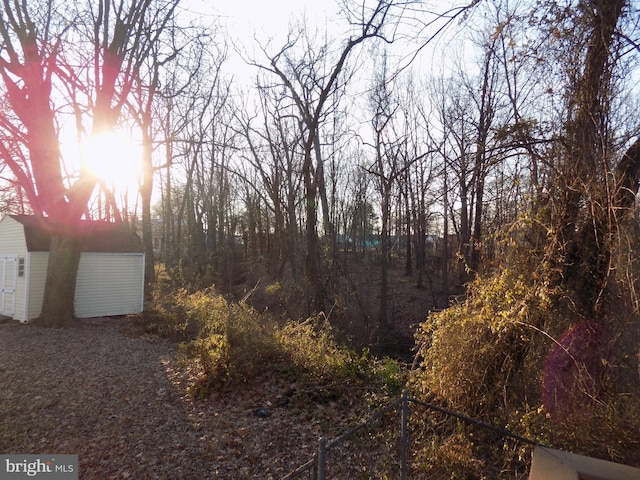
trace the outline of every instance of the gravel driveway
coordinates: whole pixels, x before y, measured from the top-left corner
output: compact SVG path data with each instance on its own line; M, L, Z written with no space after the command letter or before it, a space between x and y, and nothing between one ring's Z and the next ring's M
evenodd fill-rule
M176 344L162 340L151 340L126 334L127 318L83 320L71 329L48 329L10 322L0 326L0 453L37 454L78 454L80 467L80 479L215 479L279 478L308 459L320 432L302 411L273 408L273 416L258 419L253 413L258 406L270 403L284 386L266 379L259 388L247 387L239 392L230 392L221 398L195 402L186 393L184 375L176 365Z

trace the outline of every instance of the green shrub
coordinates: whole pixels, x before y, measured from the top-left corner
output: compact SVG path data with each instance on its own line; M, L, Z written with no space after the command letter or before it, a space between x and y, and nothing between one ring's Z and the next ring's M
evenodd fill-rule
M400 395L406 384L406 374L402 370L400 363L396 360L385 356L376 368L376 374L386 394L391 397Z

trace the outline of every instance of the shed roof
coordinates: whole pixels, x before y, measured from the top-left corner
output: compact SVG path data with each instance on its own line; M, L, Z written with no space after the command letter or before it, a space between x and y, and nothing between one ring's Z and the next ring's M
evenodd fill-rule
M66 225L78 238L81 252L127 253L135 253L144 252L140 237L129 229L123 224L101 221L93 221L81 220L70 226ZM51 238L54 233L61 230L60 225L48 218L31 215L8 215L24 226L25 237L28 251L49 251Z

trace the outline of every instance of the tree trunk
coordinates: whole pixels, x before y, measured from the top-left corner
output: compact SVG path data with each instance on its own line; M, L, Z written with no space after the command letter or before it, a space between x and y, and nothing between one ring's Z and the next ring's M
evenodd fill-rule
M67 231L53 235L51 240L42 310L35 322L39 325L58 328L70 326L75 319L74 310L74 302L77 274L80 258L80 251L78 242L72 232L67 229Z
M314 139L314 151L316 159L316 163L315 180L322 210L323 233L328 238L330 242L335 242L333 224L331 223L329 205L326 189L326 186L324 170L324 159L323 159L320 145L319 132L316 132Z
M472 234L469 242L470 246L469 267L470 270L476 273L480 273L481 267L482 226L484 214L483 215L484 189L484 166L478 165L476 193L474 220Z
M415 213L415 200L411 194L411 190L408 169L407 171L402 186L404 191L403 194L405 202L405 218L406 240L405 276L411 277L413 273L412 244L412 225L414 222L414 215L412 215L412 208ZM414 200L411 203L410 200Z
M384 333L390 329L388 318L388 267L389 245L389 234L390 204L391 186L389 181L381 178L382 188L381 217L380 258L381 275L380 292L379 326Z
M153 247L153 233L151 213L151 204L150 200L151 196L150 192L146 194L141 188L142 206L142 236L143 246L145 253L145 285L150 285L155 283L155 257Z
M411 216L407 213L406 224L406 237L405 239L406 245L405 272L405 276L410 277L413 275L413 271L412 242L412 235L411 228L412 224L411 220Z
M460 198L460 240L459 253L465 264L460 270L460 284L464 284L468 280L467 275L467 266L470 260L470 247L471 237L469 220L468 190L465 179L461 176L462 180Z
M577 83L572 106L574 110L572 118L567 127L567 138L568 150L557 181L560 189L565 192L559 217L555 223L561 226L559 244L564 246L563 274L561 282L573 293L573 300L581 314L592 316L601 313L602 297L610 270L611 241L616 232L616 224L610 222L618 208L615 198L607 191L601 188L601 179L608 178L611 172L602 168L609 163L603 156L609 155L606 134L602 129L607 113L603 98L610 87L611 67L611 47L616 26L623 10L624 1L594 0L588 3L597 15L588 17L591 29L589 46L585 59L584 71ZM633 156L626 155L627 162Z
M151 206L151 201L153 186L152 142L149 130L151 127L150 122L143 127L144 142L143 143L143 175L140 187L140 195L142 207L142 238L145 254L145 286L155 283L155 263L153 247L153 236Z
M305 195L306 207L305 205L306 219L306 246L305 277L309 285L312 311L315 313L323 310L324 304L324 291L322 282L320 277L319 260L320 251L318 246L317 223L317 203L316 205L317 193L316 188L312 173L311 156L311 146L307 146L305 153L305 158L303 167L304 173Z
M448 189L447 163L445 158L443 176L444 183L443 187L443 233L441 255L441 259L442 263L441 267L442 271L442 292L444 298L448 299L449 293L449 212Z

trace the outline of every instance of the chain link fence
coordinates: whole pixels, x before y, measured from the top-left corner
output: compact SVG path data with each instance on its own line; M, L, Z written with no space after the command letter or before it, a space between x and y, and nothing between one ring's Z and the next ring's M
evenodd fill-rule
M316 451L311 459L281 479L284 480L303 479L324 480L331 478L398 478L405 480L409 478L410 470L409 459L411 406L437 413L447 418L456 420L492 433L500 437L514 440L518 443L533 446L541 446L537 442L501 428L441 407L432 403L424 402L411 397L405 389L401 397L391 402L364 421L348 429L332 440L325 437L319 439ZM388 429L399 430L399 434L387 436Z

